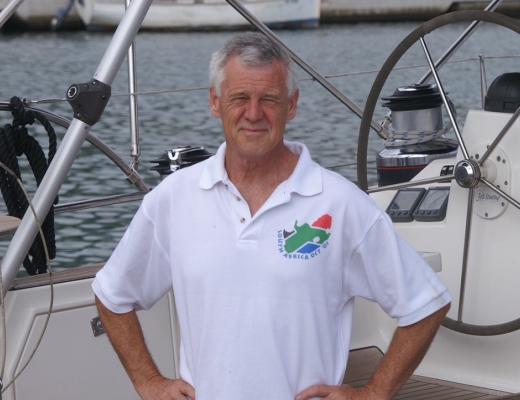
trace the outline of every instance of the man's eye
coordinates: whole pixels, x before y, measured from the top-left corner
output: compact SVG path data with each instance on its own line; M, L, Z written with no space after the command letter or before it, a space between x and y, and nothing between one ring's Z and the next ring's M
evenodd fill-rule
M247 96L235 96L230 98L231 102L240 102L247 101Z
M273 97L264 97L266 98L262 98L262 102L264 102L266 104L275 104L277 103L277 99Z

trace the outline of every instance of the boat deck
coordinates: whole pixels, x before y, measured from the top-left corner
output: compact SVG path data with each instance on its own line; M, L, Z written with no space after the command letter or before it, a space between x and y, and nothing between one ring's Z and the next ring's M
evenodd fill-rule
M510 393L502 392L474 386L464 385L456 383L413 375L401 389L395 399L400 400L470 400L474 399L485 400L497 399L504 400L520 400L520 394L514 395ZM344 382L356 387L365 385L369 380L378 363L383 355L377 348L372 347L364 349L351 351L350 356L349 365Z

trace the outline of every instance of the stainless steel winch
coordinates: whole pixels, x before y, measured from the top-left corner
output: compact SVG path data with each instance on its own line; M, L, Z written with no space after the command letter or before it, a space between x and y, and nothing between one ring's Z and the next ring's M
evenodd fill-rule
M436 85L430 84L415 84L397 88L391 96L383 98L383 106L391 110L383 123L383 133L386 137L385 146L377 155L378 185L387 185L407 181L412 178L434 159L451 157L456 155L458 145L456 140L444 137L450 127L444 127L442 116L442 98Z

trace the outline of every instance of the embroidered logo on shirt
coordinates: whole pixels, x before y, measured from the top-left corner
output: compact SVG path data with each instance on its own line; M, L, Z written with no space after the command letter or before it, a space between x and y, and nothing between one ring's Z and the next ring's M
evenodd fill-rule
M328 214L324 214L311 224L305 223L299 225L296 220L292 231L282 230L278 231L277 238L278 250L284 257L292 259L309 259L320 254L322 248L328 247L328 240L331 234L330 231L332 224L332 217Z

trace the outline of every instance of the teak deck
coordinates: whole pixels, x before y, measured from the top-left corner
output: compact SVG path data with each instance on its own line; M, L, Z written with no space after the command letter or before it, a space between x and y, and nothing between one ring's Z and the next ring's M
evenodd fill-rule
M520 394L514 395L509 393L497 391L479 387L459 384L451 382L413 375L403 387L395 398L397 400L470 400L474 399L485 400L497 399L504 400L520 400ZM349 365L344 382L355 387L361 386L367 383L376 367L383 355L376 347L350 351Z

